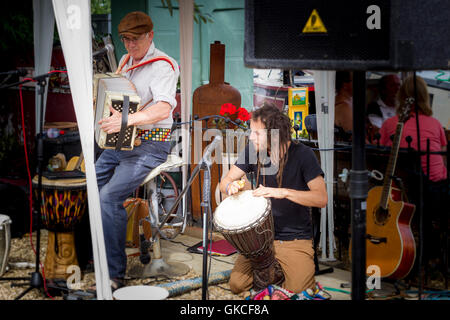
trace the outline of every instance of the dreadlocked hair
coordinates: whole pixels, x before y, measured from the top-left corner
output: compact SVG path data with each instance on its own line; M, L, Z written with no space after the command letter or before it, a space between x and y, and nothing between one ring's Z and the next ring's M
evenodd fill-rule
M292 131L291 121L288 116L284 114L272 103L268 102L264 102L263 106L255 111L252 112L252 120L262 121L267 131L267 149L270 153L271 164L278 164L277 181L279 187L281 187L284 167L287 162L288 154L288 143L292 141L291 137ZM277 133L272 130L278 130L278 146L272 146L272 135ZM258 151L257 174L256 182L258 183L260 173L261 163ZM263 185L265 185L265 175L263 175Z

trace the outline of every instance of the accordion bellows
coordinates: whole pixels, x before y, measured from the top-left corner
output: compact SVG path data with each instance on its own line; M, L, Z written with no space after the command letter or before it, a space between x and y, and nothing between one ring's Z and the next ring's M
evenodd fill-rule
M122 112L124 100L124 96L129 96L129 114L133 114L139 110L140 101L141 101L133 84L127 79L121 75L106 73L108 74L97 74L94 76L95 118L95 139L100 148L107 149L116 149L117 143L118 143L119 133L108 134L100 128L98 122L102 119L109 117L111 113L108 106L111 105L117 111ZM130 126L125 129L125 134L122 143L121 150L132 150L134 146L134 142L136 134L136 126Z

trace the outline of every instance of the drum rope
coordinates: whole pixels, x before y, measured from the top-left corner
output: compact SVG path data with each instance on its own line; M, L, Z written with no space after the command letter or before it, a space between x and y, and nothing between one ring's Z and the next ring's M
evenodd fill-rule
M259 231L258 232L258 228L262 228L262 226L260 225L255 227L255 232L259 235L263 235L265 233L270 233L269 237L273 239L273 234L272 230L268 229L263 230ZM266 242L270 242L269 238L268 240L267 238Z
M250 258L250 260L252 264L252 268L258 270L262 270L267 268L271 266L275 261L276 260L274 255L273 246L272 246L265 251L261 256L256 259L254 258Z

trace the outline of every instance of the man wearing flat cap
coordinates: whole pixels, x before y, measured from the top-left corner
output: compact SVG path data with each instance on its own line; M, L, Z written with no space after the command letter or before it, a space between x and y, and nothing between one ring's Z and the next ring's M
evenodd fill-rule
M127 219L127 214L123 206L125 199L140 185L151 170L166 161L170 147L170 129L173 123L172 112L176 105L176 89L179 73L179 69L175 60L156 48L153 39L154 35L152 19L144 12L130 12L122 19L118 27L120 37L128 53L121 58L118 69L116 73L121 74L133 83L144 107L139 111L128 115L128 126L136 126L138 132L137 145L130 151L104 150L96 163L96 168L100 197L105 244L112 290L122 287L126 269L127 259L125 251ZM110 117L100 120L101 129L109 134L119 132L121 127L122 114L110 107L112 113Z

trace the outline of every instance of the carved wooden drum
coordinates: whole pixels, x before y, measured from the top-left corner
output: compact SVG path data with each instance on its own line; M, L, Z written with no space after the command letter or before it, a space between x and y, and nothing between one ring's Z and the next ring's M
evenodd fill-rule
M40 204L41 212L41 220L45 228L51 231L61 232L64 231L72 231L76 225L81 219L85 211L87 195L86 188L86 178L72 179L47 179L42 176L42 188L41 192L42 198L42 203ZM33 178L33 185L37 196L38 176Z
M273 245L274 237L274 227L270 200L263 197L254 197L251 190L246 190L231 196L222 201L215 211L213 222L216 229L244 256L251 261L253 269L253 275L254 289L259 290L264 288L271 284L275 284L280 285L284 280L284 275L280 266L274 255Z
M42 188L41 192L42 198L40 205L41 220L44 226L48 231L48 240L46 257L44 262L46 275L48 279L65 279L71 274L67 272L69 266L74 265L78 265L78 261L76 253L74 234L74 229L81 220L86 209L87 201L86 178L70 179L48 179L42 176ZM38 176L34 176L33 185L35 189L35 194L37 199Z

